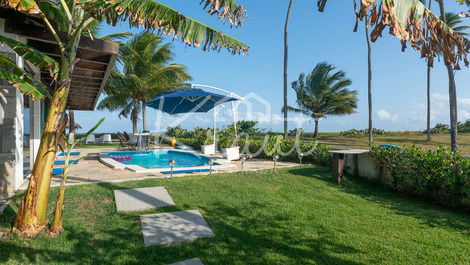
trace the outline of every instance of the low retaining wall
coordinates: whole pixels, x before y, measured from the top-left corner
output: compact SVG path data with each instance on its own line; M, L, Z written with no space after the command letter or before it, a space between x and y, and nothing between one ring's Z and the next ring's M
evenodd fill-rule
M388 186L391 186L392 182L391 172L387 169L380 167L376 161L372 159L369 153L365 153L361 154L351 154L345 155L345 166L344 170L347 174L365 179L372 182L380 182Z

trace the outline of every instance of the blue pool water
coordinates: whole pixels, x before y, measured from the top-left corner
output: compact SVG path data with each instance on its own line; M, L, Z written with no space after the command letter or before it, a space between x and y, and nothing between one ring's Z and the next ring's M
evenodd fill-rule
M207 157L200 156L190 153L168 150L160 150L156 151L149 151L127 152L112 152L108 154L111 158L121 163L128 165L136 165L147 169L162 168L169 168L169 160L176 160L175 168L197 167L209 165L209 161Z

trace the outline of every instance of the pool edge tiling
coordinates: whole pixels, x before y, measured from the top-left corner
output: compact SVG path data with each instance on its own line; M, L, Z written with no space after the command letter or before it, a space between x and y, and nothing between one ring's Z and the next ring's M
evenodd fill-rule
M110 153L118 153L118 152L101 152L99 155L99 161L105 165L113 169L126 169L133 172L140 173L152 173L165 171L169 171L172 169L170 167L162 168L145 168L141 166L132 164L127 164L121 163L117 161L110 156ZM227 160L216 157L212 157L214 160L214 164L212 167L213 170L222 169L235 166ZM209 159L211 156L207 156L194 151L186 150L162 149L156 150L148 150L149 152L156 151L169 151L181 153L186 153L200 157ZM211 168L208 164L203 166L185 167L175 167L174 170L192 170L209 169ZM129 154L134 153L139 151L118 151L120 153L124 153L128 152Z

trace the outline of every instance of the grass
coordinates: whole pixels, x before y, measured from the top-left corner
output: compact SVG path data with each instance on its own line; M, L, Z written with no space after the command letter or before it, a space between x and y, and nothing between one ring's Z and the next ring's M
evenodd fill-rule
M40 237L30 240L23 240L15 236L5 236L0 241L0 262L8 264L108 264L166 264L199 256L205 265L216 264L470 264L470 219L468 215L420 201L404 197L359 181L348 179L342 187L330 183L330 170L318 167L300 167L275 171L269 170L252 173L215 174L208 176L197 176L169 179L152 179L120 183L73 186L67 188L64 226L66 231L57 238ZM144 247L139 220L139 214L175 211L184 209L200 209L215 234L215 238L201 239L189 244L180 244L163 247ZM113 189L160 186L166 187L178 206L155 211L116 213L113 197ZM13 222L19 198L16 198L0 219L0 230L7 231ZM54 200L58 189L53 189L51 196Z
M427 141L426 135L421 132L393 132L391 133L387 133L383 135L378 135L374 136L374 140L375 144L395 144L401 146L408 144L408 145L415 144L421 147L429 149L434 149L439 146L445 146L450 147L450 134L432 134L432 141ZM320 133L318 139L319 143L324 143L336 148L345 146L351 148L368 148L368 136L340 136L339 133ZM459 133L458 137L459 149L462 154L470 154L470 133Z

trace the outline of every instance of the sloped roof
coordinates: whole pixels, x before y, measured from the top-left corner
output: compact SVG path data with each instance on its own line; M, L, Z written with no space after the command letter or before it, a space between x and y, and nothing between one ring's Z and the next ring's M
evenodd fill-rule
M119 51L119 44L110 41L97 39L92 39L82 35L77 54L78 61L73 69L71 87L68 99L68 109L77 110L93 110L109 75L113 67ZM5 32L20 35L25 37L28 45L59 61L60 57L59 47L53 37L43 25L42 27L42 21L10 9L0 8L0 18L5 18ZM52 80L47 71L41 71L41 81L46 85L52 85ZM61 37L65 37L65 35L60 33Z

